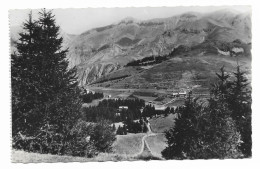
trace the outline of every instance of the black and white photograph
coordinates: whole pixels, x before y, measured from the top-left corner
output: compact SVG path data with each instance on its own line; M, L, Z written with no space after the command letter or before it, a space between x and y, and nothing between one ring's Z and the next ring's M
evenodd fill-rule
M9 19L10 73L11 113L11 163L101 162L144 161L176 161L229 159L244 160L252 158L252 80L252 7L245 5L235 5L231 6L193 6L104 8L55 8L27 9L8 9Z

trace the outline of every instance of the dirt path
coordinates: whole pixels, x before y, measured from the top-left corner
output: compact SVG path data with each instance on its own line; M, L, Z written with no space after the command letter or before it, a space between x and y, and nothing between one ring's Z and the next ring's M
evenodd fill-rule
M147 125L148 131L146 135L144 137L143 135L141 148L140 152L135 155L136 156L141 155L141 154L145 152L143 151L147 151L149 152L154 156L150 148L145 139L148 137L157 135L151 131L150 123L148 121Z

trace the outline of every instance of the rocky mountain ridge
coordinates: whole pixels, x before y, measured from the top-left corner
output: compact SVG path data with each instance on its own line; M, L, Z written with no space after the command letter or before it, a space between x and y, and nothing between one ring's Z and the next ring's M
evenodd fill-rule
M141 21L130 17L122 20L120 22L102 27L91 29L79 35L74 36L70 36L63 32L60 34L64 39L64 46L70 48L67 56L71 67L77 66L78 70L78 76L81 87L95 81L103 76L122 68L129 62L135 60L150 56L156 56L168 54L181 45L185 46L189 48L195 46L203 45L214 42L214 44L220 44L215 47L221 50L222 45L237 40L244 44L251 43L251 18L250 14L244 14L234 11L224 10L214 12L205 14L190 12L167 18L160 18Z

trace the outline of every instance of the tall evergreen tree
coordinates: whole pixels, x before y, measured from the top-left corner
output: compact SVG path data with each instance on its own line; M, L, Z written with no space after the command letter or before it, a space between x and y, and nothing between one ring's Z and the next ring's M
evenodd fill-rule
M198 146L200 142L198 142L199 137L198 128L198 121L197 117L202 107L197 104L196 105L196 101L192 101L190 96L188 98L185 103L185 107L179 111L176 113L178 113L178 117L175 121L175 127L165 132L165 134L167 141L168 147L165 148L162 152L163 157L167 159L176 159L195 158L194 152L193 150L200 147L198 147Z
M79 97L79 90L77 86L76 69L68 69L68 62L66 59L66 54L67 50L62 50L62 45L63 39L59 35L59 28L56 24L52 11L46 11L44 8L39 14L39 19L36 21L32 21L32 17L30 13L29 19L24 25L24 31L20 35L21 38L17 44L17 52L12 55L11 65L12 79L12 113L14 143L16 139L22 139L18 136L24 135L37 145L33 150L49 153L63 153L64 151L65 144L68 138L69 132L72 127L79 118L79 111L81 104ZM59 147L58 150L53 151L54 147Z
M239 133L240 131L242 143L239 147L245 156L246 157L250 157L252 154L251 150L252 148L252 140L251 136L252 132L251 121L251 91L248 81L245 76L245 72L240 71L240 66L237 66L237 70L238 71L234 72L235 80L231 83L231 87L229 99L228 101L230 110L232 111L232 118L235 120Z
M20 38L17 44L17 53L13 53L11 56L11 73L12 95L12 131L14 137L19 131L28 134L34 132L34 128L35 129L42 124L36 120L41 119L44 115L41 113L34 113L32 109L37 109L39 104L39 97L41 93L41 90L39 78L39 61L37 57L38 47L35 41L38 35L36 29L38 26L36 22L32 20L32 15L30 12L29 18L23 25L23 32L20 33Z

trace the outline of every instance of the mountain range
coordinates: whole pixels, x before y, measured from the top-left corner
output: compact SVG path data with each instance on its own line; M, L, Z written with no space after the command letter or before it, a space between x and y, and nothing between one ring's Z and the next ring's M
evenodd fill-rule
M205 76L208 72L215 71L210 65L217 62L229 65L231 62L234 67L235 59L231 57L232 53L240 53L241 61L249 64L251 55L250 51L251 47L251 15L247 13L241 13L230 10L221 10L215 12L203 14L201 13L190 12L166 18L161 18L146 20L139 20L129 17L126 18L117 23L85 31L79 35L69 35L62 30L60 35L64 40L64 47L68 47L69 51L67 57L69 61L69 66L72 67L76 66L78 70L78 77L81 86L100 83L112 79L117 79L115 83L133 84L141 83L155 83L156 79L155 74L161 73L161 80L166 79L163 74L170 72L173 79L180 76L175 73L181 71L181 76L186 78L190 75L184 76L191 63L201 68L196 68L188 70L193 78L194 73L198 76ZM168 60L154 65L150 65L143 67L127 67L127 63L145 58L151 56L155 57L162 56L169 56ZM19 28L10 27L11 39L11 50L15 50L14 42L18 39ZM181 48L185 48L180 53L174 52ZM186 69L180 66L180 60L183 65ZM217 64L212 67L214 67L221 66ZM246 68L250 70L250 64ZM118 85L113 83L114 87Z

